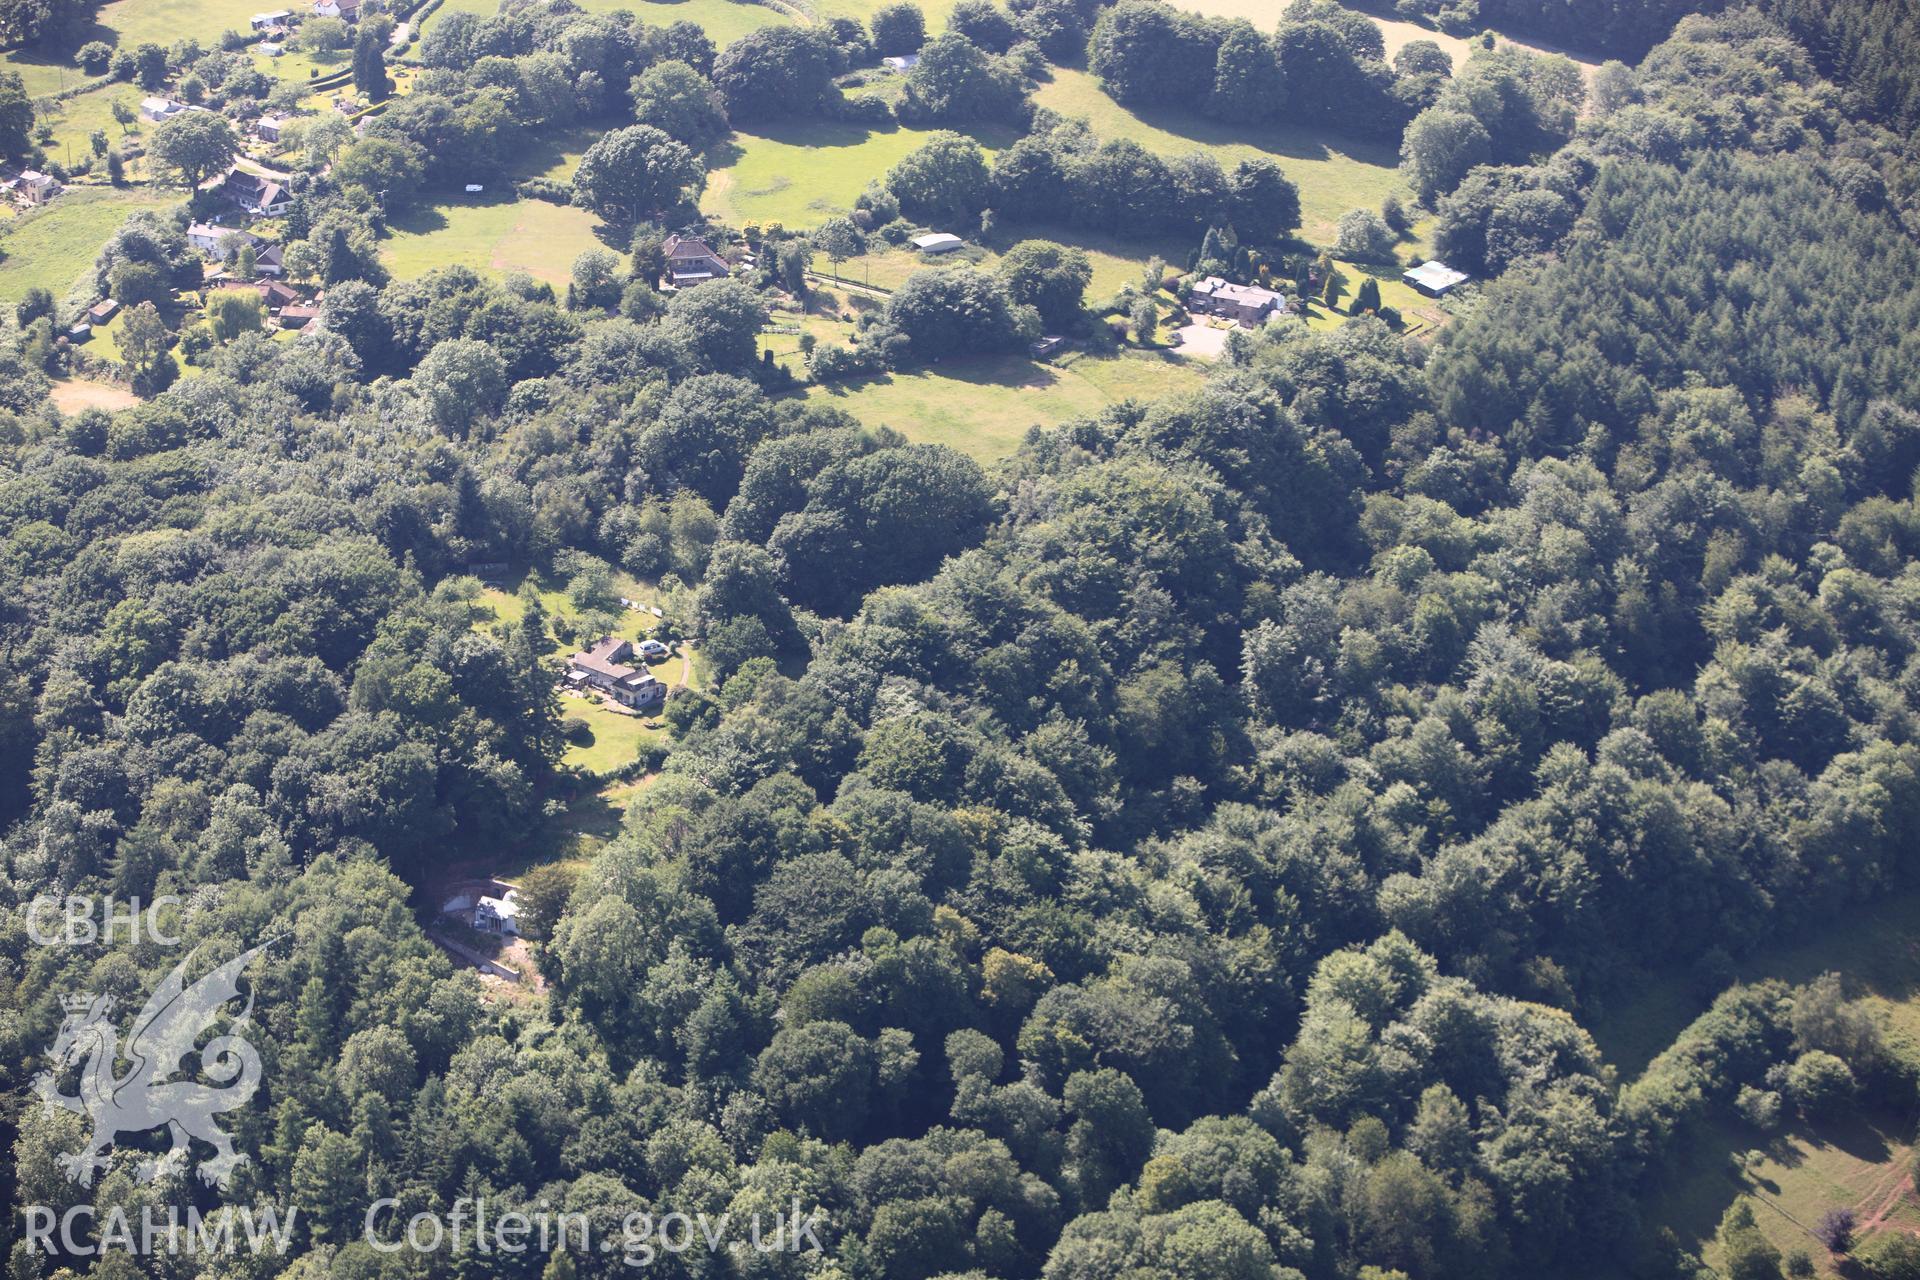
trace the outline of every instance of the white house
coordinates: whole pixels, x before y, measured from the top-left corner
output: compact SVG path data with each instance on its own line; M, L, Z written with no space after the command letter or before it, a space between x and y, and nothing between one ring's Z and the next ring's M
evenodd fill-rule
M521 932L518 923L521 906L516 888L499 880L468 882L443 901L440 914L460 920L478 931L505 937L519 937Z
M235 228L221 226L216 223L202 223L196 222L187 229L186 236L191 247L202 252L212 253L217 251L222 240L229 235L240 234L250 243L259 244L258 238Z
M250 28L257 33L286 27L292 16L289 10L278 10L254 14L250 19Z
M60 193L63 188L57 180L48 175L27 169L20 174L15 189L21 198L29 205L44 204Z
M151 121L162 121L173 117L185 109L184 105L164 97L150 96L140 102L140 111L142 116Z
M918 53L903 55L882 58L883 65L893 72L904 73L911 70L918 65L920 58Z
M315 0L312 11L316 17L338 17L349 23L357 22L360 8L360 0Z
M965 242L961 237L950 233L931 233L912 238L912 242L916 249L925 254L936 254L954 251L964 246Z
M473 927L478 930L510 937L518 937L520 932L517 920L520 909L516 891L508 890L502 898L483 894L474 905L471 918Z

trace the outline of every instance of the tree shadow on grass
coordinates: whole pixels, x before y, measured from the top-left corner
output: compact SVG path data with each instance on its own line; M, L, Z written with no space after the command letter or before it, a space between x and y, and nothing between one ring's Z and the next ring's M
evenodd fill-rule
M1285 123L1250 125L1217 121L1180 106L1121 104L1145 124L1206 147L1244 145L1293 159L1326 161L1338 156L1387 167L1397 166L1400 159L1397 146L1383 141L1333 132L1323 127Z
M827 395L843 399L868 388L894 385L895 378L891 371L863 378L842 380L828 383L815 384Z
M895 134L905 128L898 121L879 124L822 119L816 117L797 117L776 121L757 121L738 127L741 134L803 149L829 149L861 146L875 136ZM991 123L976 122L949 126L954 131L973 138L989 149L1004 149L1019 137L1019 131L1011 126ZM743 155L743 147L732 139L711 146L706 153L709 169L729 167Z
M1055 368L1013 356L988 356L984 357L964 357L954 361L923 366L924 370L950 380L974 386L991 386L1038 390L1050 388L1061 382L1060 372Z
M1889 1137L1882 1117L1851 1113L1823 1120L1811 1128L1806 1141L1818 1146L1830 1147L1864 1163L1875 1164L1883 1163L1891 1158L1897 1142Z
M390 230L415 235L426 235L446 230L451 223L439 206L422 205L388 215L385 220Z

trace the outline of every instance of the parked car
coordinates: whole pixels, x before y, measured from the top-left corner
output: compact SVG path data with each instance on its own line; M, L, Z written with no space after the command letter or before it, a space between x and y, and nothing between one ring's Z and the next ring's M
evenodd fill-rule
M655 662L663 660L668 657L670 652L668 646L657 640L650 639L639 642L638 650L642 658L648 662Z

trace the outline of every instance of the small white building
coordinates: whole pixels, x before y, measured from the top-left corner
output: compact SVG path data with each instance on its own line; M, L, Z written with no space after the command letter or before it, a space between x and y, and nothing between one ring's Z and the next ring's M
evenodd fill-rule
M1451 268L1437 260L1430 260L1403 273L1403 281L1428 296L1439 297L1470 278L1467 274Z
M517 888L497 880L469 882L443 901L440 914L456 919L480 932L508 938L521 936L518 919L521 909Z
M21 199L29 205L42 205L63 191L61 184L51 176L32 170L25 170L19 176L15 190Z
M215 252L225 236L235 234L236 228L222 227L216 223L205 223L195 222L186 230L186 237L191 247L202 252Z
M250 27L253 31L258 32L285 28L291 20L291 12L285 9L254 14L250 19Z
M140 112L143 117L151 121L163 121L171 118L185 109L183 104L161 96L151 96L143 99L140 104Z
M508 890L503 897L481 896L472 909L472 925L476 930L516 938L520 932L517 920L520 909L515 890Z
M950 233L930 233L912 238L912 243L922 254L940 254L954 251L964 247L965 241L960 237Z
M882 64L890 70L899 73L905 73L916 67L920 59L920 55L916 53L904 55L889 56L882 59Z

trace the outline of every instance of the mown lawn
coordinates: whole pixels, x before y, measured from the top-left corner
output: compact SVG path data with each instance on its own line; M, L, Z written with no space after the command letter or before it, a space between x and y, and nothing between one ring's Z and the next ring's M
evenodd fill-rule
M1015 356L983 357L949 361L923 369L897 372L861 382L808 388L805 394L844 408L868 425L892 427L914 441L946 444L986 464L1014 452L1031 427L1053 427L1127 398L1153 399L1198 387L1205 371L1169 354L1128 352L1112 356L1071 355L1054 365L1038 364Z
M0 301L15 303L30 289L43 286L62 299L83 273L89 271L102 245L130 214L145 209L163 209L178 202L178 192L157 192L145 187L113 188L101 186L73 188L48 205L0 225Z
M254 64L264 73L292 83L304 83L331 75L347 68L351 61L351 49L340 49L317 54L291 49L277 58L255 51Z
M708 153L709 177L700 208L732 225L779 223L788 227L810 227L848 210L869 181L883 176L896 162L923 144L933 131L897 126L878 129L847 123L807 119L773 127L757 126L759 132L740 132ZM989 151L1012 142L1010 130L989 128L971 131Z
M1398 146L1383 142L1344 137L1294 125L1274 124L1248 126L1225 124L1186 110L1167 108L1129 109L1110 98L1088 72L1056 67L1050 81L1039 86L1035 102L1070 117L1085 117L1100 139L1128 138L1161 155L1172 156L1198 150L1210 151L1226 166L1255 155L1271 156L1299 187L1303 214L1302 234L1314 243L1331 244L1339 216L1356 208L1377 209L1388 194L1403 190L1398 171Z
M448 265L461 264L496 276L520 269L561 289L569 281L573 262L584 251L604 245L595 235L597 220L588 211L537 200L518 200L496 196L448 203L408 212L392 219L390 236L382 250L382 258L396 278L410 279Z
M1313 329L1335 329L1352 319L1356 292L1365 278L1371 277L1379 283L1382 305L1398 310L1406 324L1405 332L1412 336L1426 332L1444 321L1446 316L1435 300L1415 290L1400 278L1404 268L1402 264L1361 264L1336 259L1336 267L1343 284L1335 308L1329 309L1322 301L1310 300L1308 311L1308 326Z
M563 723L572 720L582 720L589 726L585 741L580 743L569 742L561 761L564 766L579 768L597 775L611 774L633 763L643 747L665 738L665 730L657 718L643 718L612 709L597 698L564 693L560 698Z
M836 266L840 278L857 284L868 283L882 289L898 289L915 270L968 262L984 270L993 270L1004 252L1023 239L1044 239L1079 248L1088 255L1093 274L1085 296L1089 305L1097 305L1111 298L1124 284L1140 282L1149 259L1157 255L1178 267L1196 245L1177 238L1124 238L1053 225L1002 224L987 243L972 242L964 249L930 258L911 248L880 247L877 251L844 261ZM815 268L820 271L834 270L836 265L816 255Z

